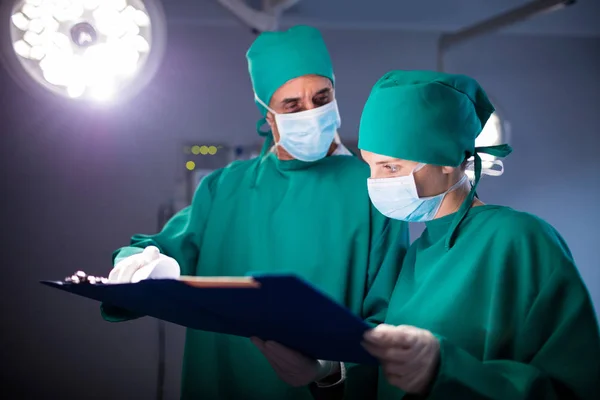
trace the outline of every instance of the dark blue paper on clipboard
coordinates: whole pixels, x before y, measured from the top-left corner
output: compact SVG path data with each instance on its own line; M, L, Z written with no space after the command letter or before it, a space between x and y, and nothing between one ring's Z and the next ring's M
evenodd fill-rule
M251 278L255 286L219 287L204 287L182 278L178 280L145 280L138 283L118 284L77 284L49 281L41 281L45 285L144 315L150 316L189 328L247 337L256 336L266 340L274 340L314 358L364 364L378 364L361 346L362 336L369 327L364 321L305 281L293 275L256 275Z

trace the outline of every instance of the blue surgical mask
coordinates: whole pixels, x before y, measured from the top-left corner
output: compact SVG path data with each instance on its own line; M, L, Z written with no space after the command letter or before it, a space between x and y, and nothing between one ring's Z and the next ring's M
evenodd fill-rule
M311 162L319 160L326 156L333 141L337 130L341 125L341 120L337 104L335 100L323 106L309 110L295 113L281 114L275 112L265 105L258 97L257 101L274 114L280 138L276 145L280 146L296 159L307 162Z
M418 164L409 175L391 178L375 179L368 179L368 190L371 201L378 211L389 218L411 222L423 222L433 220L439 209L446 194L454 190L464 183L467 178L466 174L458 182L445 192L435 196L420 198L417 191L414 177L414 173L423 168L426 164Z

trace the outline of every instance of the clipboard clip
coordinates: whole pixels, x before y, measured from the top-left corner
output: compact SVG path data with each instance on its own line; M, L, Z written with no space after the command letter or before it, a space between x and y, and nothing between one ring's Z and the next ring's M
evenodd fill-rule
M99 277L88 275L82 271L76 271L74 274L65 278L65 283L78 284L104 284L108 283L108 279L103 277Z

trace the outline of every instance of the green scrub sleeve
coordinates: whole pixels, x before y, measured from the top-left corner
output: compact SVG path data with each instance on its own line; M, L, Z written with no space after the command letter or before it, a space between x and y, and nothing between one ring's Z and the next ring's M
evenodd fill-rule
M181 210L170 219L159 233L151 235L137 234L132 237L130 246L119 249L113 253L113 263L135 254L142 252L147 246L155 246L164 254L175 259L181 267L181 275L195 275L199 252L199 247L202 240L204 229L212 204L212 192L218 180L222 170L217 170L203 179L195 192L191 205ZM142 316L120 308L105 304L101 304L101 316L108 322L120 322L135 319Z
M574 266L570 268L556 268L543 285L533 303L526 321L521 348L517 350L525 362L502 360L480 361L464 350L454 345L444 338L440 338L440 362L438 375L427 398L433 400L451 398L473 399L549 400L558 399L597 399L600 394L600 337L598 325L590 298Z
M369 284L363 304L363 317L368 324L374 327L384 322L390 298L397 281L403 261L410 243L408 223L387 218L372 207L372 239L369 264ZM378 366L366 365L359 365L351 363L346 363L347 375L344 385L345 399L355 399L360 400L373 398L377 392L378 378Z
M409 246L409 236L408 223L388 218L384 216L371 205L371 246L369 255L368 278L368 285L364 299L362 317L371 326L376 326L384 321L390 299L399 275L404 257Z

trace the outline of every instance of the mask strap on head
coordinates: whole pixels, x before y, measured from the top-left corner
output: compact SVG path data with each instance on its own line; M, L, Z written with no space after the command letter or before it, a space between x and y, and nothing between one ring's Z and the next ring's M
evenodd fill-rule
M470 191L460 208L452 223L446 242L446 250L449 250L453 246L456 236L458 228L460 224L466 216L472 205L476 191L477 186L481 177L482 169L482 160L478 153L483 153L498 157L506 157L512 152L512 148L506 144L501 145L480 147L476 147L474 151L474 169L475 177Z
M254 97L257 102L267 110L272 113L272 114L277 115L277 113L267 105L255 94Z
M262 127L268 123L265 116L257 121L256 127L256 131L260 136L265 138L260 154L257 158L256 163L254 167L254 177L251 184L251 187L255 187L257 183L259 172L259 168L265 155L268 154L274 143L272 132L270 129L263 131ZM255 93L255 100L269 111L274 113L263 101L259 99Z
M269 152L274 143L271 130L270 129L265 131L262 130L262 127L267 124L266 116L257 121L256 128L257 132L260 136L265 138L261 152L260 156L262 157ZM254 97L256 101L266 109L271 112L275 114L275 112L268 107L255 93Z

